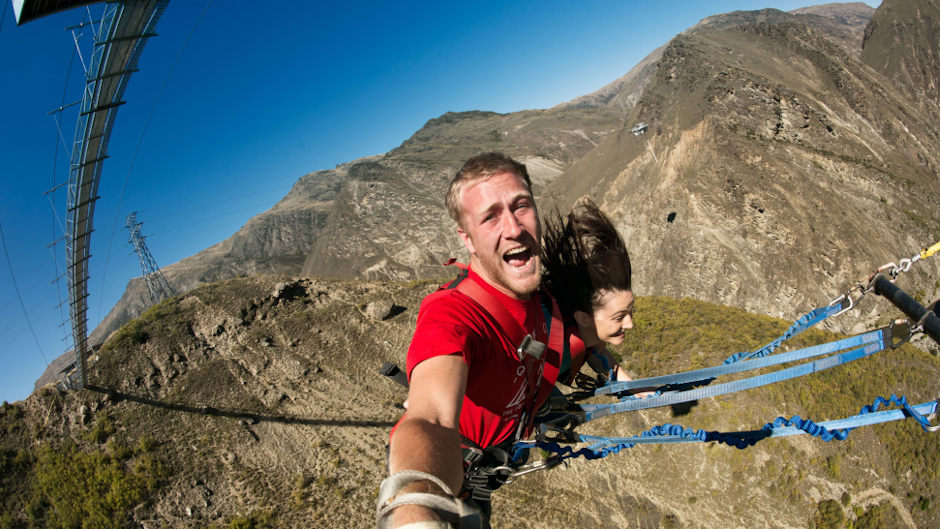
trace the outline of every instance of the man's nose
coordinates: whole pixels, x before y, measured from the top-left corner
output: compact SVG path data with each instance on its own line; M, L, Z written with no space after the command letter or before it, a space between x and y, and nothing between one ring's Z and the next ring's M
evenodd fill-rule
M512 212L508 212L503 215L502 224L502 230L505 237L513 238L518 236L523 230L520 222Z

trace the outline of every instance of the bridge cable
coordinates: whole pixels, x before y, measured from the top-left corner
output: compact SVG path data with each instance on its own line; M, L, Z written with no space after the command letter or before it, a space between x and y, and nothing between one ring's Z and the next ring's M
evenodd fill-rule
M3 234L2 228L2 224L0 224L0 244L2 244L3 249L10 272L14 288L18 298L29 328L39 351L46 365L50 364L43 351L35 331L32 325L15 278L14 270L12 264Z
M67 148L62 132L59 118L64 108L72 70L77 52L73 47L68 67L66 71L67 75L64 83L62 96L59 108L53 112L57 115L53 118L56 124L57 134L54 150L51 189L45 193L49 201L52 212L52 223L51 227L53 243L49 244L55 270L55 278L59 316L63 323L68 321L64 311L65 300L63 300L60 279L60 268L55 247L57 239L56 224L63 236L67 233L65 225L59 215L55 206L55 193L58 188L56 181L59 145ZM63 342L68 342L68 333L63 324Z

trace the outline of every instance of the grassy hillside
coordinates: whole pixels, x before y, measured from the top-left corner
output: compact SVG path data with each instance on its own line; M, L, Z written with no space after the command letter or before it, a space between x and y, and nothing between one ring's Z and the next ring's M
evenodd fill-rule
M95 389L65 393L49 386L23 402L4 403L0 412L0 527L180 527L203 528L371 527L378 484L384 476L385 443L405 392L376 373L383 361L403 362L420 299L436 286L431 282L361 283L253 277L214 283L158 305L114 335L93 359L88 376ZM495 528L596 527L930 527L940 523L937 508L939 438L907 421L857 430L844 442L827 443L806 437L766 440L745 451L714 444L636 447L601 461L575 461L567 467L527 476L495 493ZM665 422L712 430L756 429L777 416L801 415L819 421L851 414L878 395L903 394L915 403L937 397L940 363L934 355L906 345L830 372L678 408L620 414L586 426L585 430L626 436ZM637 301L636 328L618 351L627 367L643 377L716 364L733 352L755 349L780 334L790 323L696 300L649 297ZM793 342L804 345L834 338L822 331L810 331Z

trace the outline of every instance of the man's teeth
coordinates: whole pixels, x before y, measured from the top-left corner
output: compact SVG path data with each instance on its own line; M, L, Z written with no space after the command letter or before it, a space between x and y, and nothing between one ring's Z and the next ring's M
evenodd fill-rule
M503 256L504 261L515 266L521 266L529 261L531 254L528 248L520 247L506 252Z

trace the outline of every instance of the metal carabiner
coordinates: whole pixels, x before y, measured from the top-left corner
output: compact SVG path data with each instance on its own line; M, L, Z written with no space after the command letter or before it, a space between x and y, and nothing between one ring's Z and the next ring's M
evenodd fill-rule
M899 319L883 329L887 330L888 346L892 349L896 349L911 339L917 330L912 326L910 321L905 319ZM903 327L900 333L898 330L899 327ZM894 342L895 338L899 338L897 342Z
M912 259L910 258L904 258L899 261L898 269L902 272L908 272L916 258Z
M832 315L832 317L840 315L853 309L856 305L865 295L867 291L859 283L851 288L845 293L834 299L827 306L831 307L838 303L843 304L843 307L840 311ZM854 291L858 291L858 297L853 299L851 295ZM848 306L844 305L847 301Z
M890 262L878 268L872 276L873 277L879 273L887 271L891 277L893 282L896 278L899 272L899 266L894 262Z
M495 471L507 471L509 474L503 483L506 484L512 483L517 477L541 470L545 470L553 468L566 462L556 456L552 456L546 459L542 459L531 464L521 466L515 469L508 466L502 466L492 469Z

